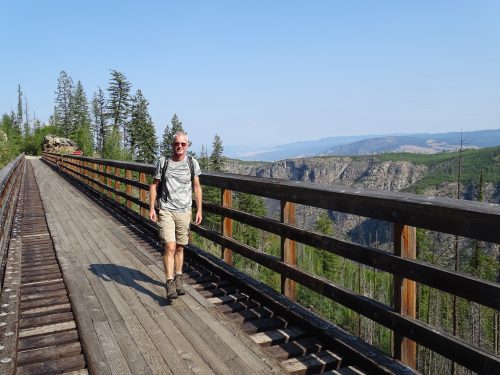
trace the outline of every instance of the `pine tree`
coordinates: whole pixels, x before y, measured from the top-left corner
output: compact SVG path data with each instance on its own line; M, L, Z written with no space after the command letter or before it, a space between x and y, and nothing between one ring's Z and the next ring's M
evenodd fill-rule
M126 154L123 150L121 146L122 140L120 131L112 126L106 134L103 145L102 157L106 159L118 160L122 160L126 159Z
M61 71L58 80L58 85L56 93L56 110L58 123L57 124L61 134L65 137L69 137L71 132L72 120L72 114L73 86L73 82L71 78L65 71Z
M88 102L82 83L78 81L73 93L71 107L71 131L70 136L79 146L85 155L93 155L92 138L90 127L90 119Z
M314 230L318 232L328 236L332 236L333 234L333 227L332 222L330 218L326 212L321 212L318 216L314 224Z
M23 106L22 99L23 93L20 84L18 84L18 89L17 91L18 95L17 112L17 116L16 114L14 125L20 136L23 123Z
M148 111L148 102L144 97L140 89L136 93L132 99L131 112L130 135L130 143L132 152L135 157L152 164L157 156L158 144L156 137L154 125Z
M178 132L185 132L182 125L182 121L179 120L177 114L173 114L171 121L171 127L167 126L165 129L162 139L161 148L161 155L170 155L174 152L172 146L174 134Z
M92 127L93 132L95 141L95 146L97 151L101 154L103 149L105 136L107 127L107 117L106 108L107 102L103 90L98 86L98 91L94 93L92 101L92 106L91 110L93 122Z
M210 169L214 171L222 171L224 166L223 148L222 141L219 135L215 135L214 138L212 145L212 152L210 156Z
M16 123L17 119L15 114L11 112L11 115L4 114L0 121L0 168L2 167L19 154L21 150L21 144L22 142L20 133Z
M323 250L318 250L318 256L320 261L321 267L320 271L322 275L332 280L335 274L336 268L338 267L339 261L338 257L333 254ZM321 212L318 216L314 224L314 229L315 231L328 236L333 236L333 224L330 218L326 212Z
M236 195L239 210L258 216L263 217L268 213L262 197L239 192ZM236 222L235 229L235 238L255 248L259 247L261 235L261 231L254 227Z
M107 110L108 116L111 120L111 124L114 129L122 129L124 146L127 148L129 146L130 142L128 131L128 126L130 106L130 93L131 85L126 78L124 74L115 70L112 70L108 89L109 93L109 100Z
M172 147L171 145L172 141L171 136L170 127L167 125L164 130L161 143L160 146L160 155L163 156L170 155L172 151Z
M209 159L207 149L205 146L206 145L202 145L200 157L199 156L198 160L200 167L201 170L205 171L209 169Z
M23 133L25 140L30 137L31 133L28 114L28 105L27 98L28 97L24 96L25 105L24 110L25 108L25 120L23 128Z

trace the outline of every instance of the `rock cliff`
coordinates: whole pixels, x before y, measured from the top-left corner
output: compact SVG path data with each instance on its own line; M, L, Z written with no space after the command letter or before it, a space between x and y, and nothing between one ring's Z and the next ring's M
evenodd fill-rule
M375 156L368 157L318 157L286 160L274 162L243 162L235 160L227 160L225 170L230 173L280 179L304 181L326 185L348 186L398 191L409 190L411 186L423 178L428 172L428 167L406 161L383 161ZM389 223L359 217L342 213L329 211L328 215L332 219L334 227L334 236L367 244L375 244L380 248L390 248L392 241L392 229ZM320 210L299 205L296 210L297 224L302 227L312 229ZM422 193L437 196L455 197L456 191L456 182L449 182L435 186L429 187ZM485 185L485 201L497 203L500 197L499 186L490 183ZM279 202L265 199L269 217L279 218ZM474 199L474 186L464 184L462 191L462 197L466 199Z
M426 166L418 165L404 161L381 161L372 157L359 158L343 157L318 157L314 158L293 159L269 163L254 163L231 161L226 162L226 172L263 177L303 181L331 185L352 186L399 191L407 188L423 177L427 171Z

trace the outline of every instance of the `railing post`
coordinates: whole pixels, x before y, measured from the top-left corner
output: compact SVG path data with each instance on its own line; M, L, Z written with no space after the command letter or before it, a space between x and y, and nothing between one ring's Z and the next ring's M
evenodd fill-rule
M99 164L99 170L101 173L99 178L101 185L101 193L105 194L105 187L104 189L105 179L103 174L102 174L104 171L104 166L103 164Z
M139 192L140 197L140 201L147 203L147 194L146 190L142 189L140 189ZM140 172L139 177L139 182L145 184L146 182L146 177L144 172ZM140 214L145 217L148 216L146 209L141 206L140 209Z
M88 185L89 185L88 180L88 172L86 168L88 163L86 162L88 161L84 160L82 162L82 172L83 176L82 178L84 183Z
M292 265L296 265L296 246L294 241L282 236L281 239L281 261ZM288 224L295 224L295 204L291 202L281 201L281 222ZM288 279L283 275L281 275L281 293L294 300L296 299L296 285L295 281Z
M110 188L112 187L112 179L109 177L107 177L106 180L106 184L109 189L108 188L107 194L108 198L112 198L112 192ZM111 174L111 166L107 165L106 168L106 173Z
M127 196L132 196L132 186L129 184L127 184L126 187L126 192ZM132 171L130 170L126 170L125 175L126 173L126 179L128 180L132 180ZM131 209L132 207L132 202L128 199L127 198L126 203L127 208Z
M98 170L98 166L96 162L92 163L93 167L92 168L92 174L93 186L95 190L99 191L99 189L97 183L96 183L98 179L98 174L95 172Z
M393 284L394 310L399 313L414 319L416 316L416 282L395 275ZM416 259L416 228L404 225L398 223L394 223L394 255L411 259ZM394 333L394 357L400 360L404 364L416 369L416 343L413 341L395 332Z
M222 217L222 235L229 237L232 237L232 219L226 217ZM227 189L221 189L221 194L222 206L232 208L232 191ZM231 249L227 248L222 248L222 257L226 263L233 265L233 253Z
M121 185L119 180L115 178L114 182L114 186L115 190L120 191L121 189ZM115 167L115 176L117 177L121 177L121 168ZM116 194L115 195L115 201L119 203L120 203L120 195Z

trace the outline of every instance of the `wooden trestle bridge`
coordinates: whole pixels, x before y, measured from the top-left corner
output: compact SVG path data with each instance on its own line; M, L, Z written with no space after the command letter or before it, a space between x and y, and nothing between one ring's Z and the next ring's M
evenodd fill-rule
M222 216L221 234L200 226L192 226L192 231L221 246L221 257L216 257L192 245L187 248L185 274L188 283L187 294L169 303L164 298L164 276L154 224L148 221L148 182L154 169L153 165L105 160L69 155L44 154L42 159L20 156L0 172L1 216L0 374L177 374L416 374L416 346L421 345L479 374L500 374L500 358L416 319L416 284L420 283L494 309L500 310L500 285L458 273L447 271L415 259L415 227L500 244L500 207L496 205L382 191L320 186L301 182L212 173L201 175L202 185L221 189L221 204L204 203L204 211ZM389 306L336 285L330 281L300 269L296 264L295 246L297 242L332 253L391 274L393 278L393 305ZM295 204L317 207L393 223L394 253L387 252L322 235L295 226ZM294 302L297 282L393 331L392 355L385 354ZM233 220L281 236L281 257L275 257L232 239ZM281 221L258 217L232 208L231 197L235 190L281 201ZM281 293L231 267L233 251L281 275Z

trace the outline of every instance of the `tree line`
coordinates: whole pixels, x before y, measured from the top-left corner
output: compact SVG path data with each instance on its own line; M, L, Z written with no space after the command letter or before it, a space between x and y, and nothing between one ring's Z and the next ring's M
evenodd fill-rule
M132 85L124 74L116 70L111 70L107 89L97 88L89 101L81 80L75 83L66 71L61 71L58 78L53 111L47 123L42 123L33 112L31 119L27 99L19 84L17 92L17 109L3 115L0 124L0 167L22 152L37 155L41 154L43 139L48 134L69 138L76 142L85 155L117 160L133 160L152 163L161 155L169 155L172 151L171 144L176 131L184 131L182 124L176 113L172 116L170 124L166 126L160 140L156 136L155 127L149 112L149 103L140 88L132 92ZM215 135L212 146L212 152L209 157L206 145L202 145L200 164L203 169L213 168L220 169L222 153L222 141L219 135Z

